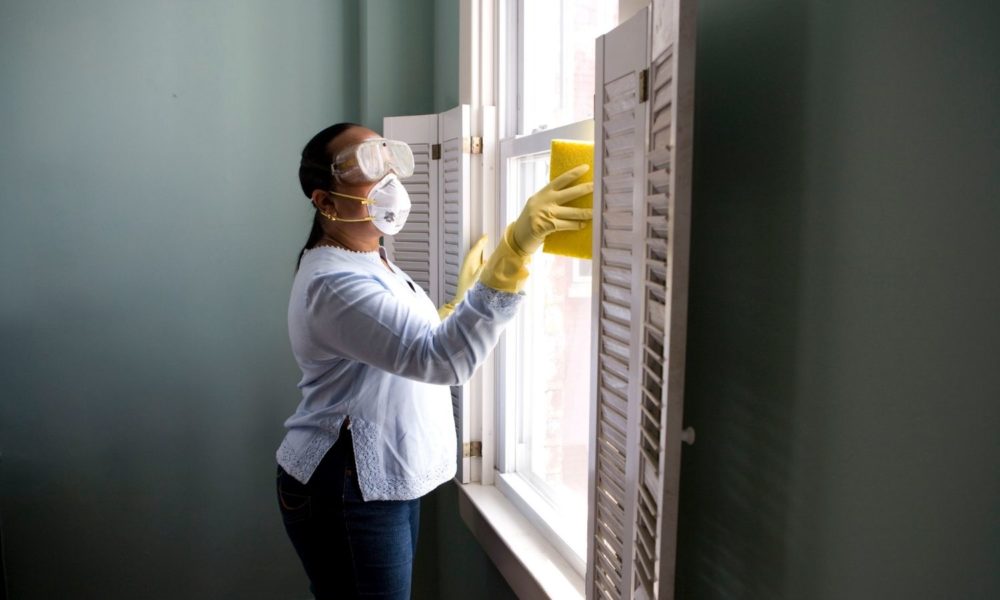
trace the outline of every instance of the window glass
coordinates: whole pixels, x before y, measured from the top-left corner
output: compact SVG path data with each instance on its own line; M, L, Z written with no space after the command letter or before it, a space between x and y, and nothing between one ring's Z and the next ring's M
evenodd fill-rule
M605 0L525 0L522 4L521 126L519 133L525 134L593 117L595 65L595 39L617 25L618 3Z
M532 258L529 277L516 325L516 351L506 373L507 389L514 392L507 399L516 401L514 467L566 520L565 527L556 527L571 532L575 539L565 540L582 555L585 551L589 432L591 313L591 261L575 259L538 252ZM516 194L515 215L531 194L548 182L549 153L515 157L510 162L510 189Z

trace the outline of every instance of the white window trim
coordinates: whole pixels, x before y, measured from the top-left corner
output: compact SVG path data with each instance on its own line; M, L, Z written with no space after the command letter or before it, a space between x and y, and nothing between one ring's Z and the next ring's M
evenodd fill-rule
M585 577L539 529L501 490L505 483L497 484L498 419L495 391L500 385L496 361L504 352L503 341L481 370L481 376L473 384L473 416L478 418L483 448L479 483L459 484L459 504L461 517L519 597L585 598ZM473 196L473 229L477 225L495 241L502 233L506 221L499 198L507 183L497 173L500 161L498 139L507 131L515 131L518 118L517 100L502 76L506 68L502 37L512 25L516 32L517 12L507 8L519 5L519 0L460 0L460 45L459 102L471 105L473 134L483 137L482 163L473 162ZM648 0L619 0L619 22L623 22ZM505 96L504 110L496 111L497 99ZM514 151L522 151L521 145L535 142L512 140L519 145Z

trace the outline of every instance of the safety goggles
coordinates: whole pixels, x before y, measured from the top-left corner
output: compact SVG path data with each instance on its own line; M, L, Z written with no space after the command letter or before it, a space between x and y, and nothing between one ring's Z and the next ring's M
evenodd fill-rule
M414 159L411 149L405 142L380 138L366 140L347 148L340 152L331 166L332 172L337 178L349 183L370 182L379 181L391 172L402 178L412 176L414 169Z

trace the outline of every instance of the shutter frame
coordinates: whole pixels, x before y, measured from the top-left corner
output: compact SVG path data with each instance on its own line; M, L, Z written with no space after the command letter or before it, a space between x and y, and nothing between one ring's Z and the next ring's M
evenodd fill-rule
M461 105L439 114L438 137L440 141L439 180L439 195L440 234L437 241L440 260L438 294L442 303L455 296L458 272L471 244L471 159L469 146L471 137L471 111L469 105ZM473 476L473 462L481 459L481 440L473 440L472 403L468 384L460 386L451 386L450 391L458 445L456 479L460 483L469 483ZM469 448L476 448L478 443L479 452L465 452Z
M653 73L650 110L664 106L665 102L656 98L657 90L668 94L672 110L669 116L670 132L666 139L669 149L667 229L667 290L665 316L662 409L660 428L661 454L659 469L660 493L657 520L658 527L656 552L658 581L651 591L656 598L674 598L681 455L684 440L683 409L688 299L694 111L694 92L697 0L653 0L651 68L665 68L671 80L669 91L657 85L658 77ZM651 115L648 154L650 164L662 156L657 123L663 123L662 117Z

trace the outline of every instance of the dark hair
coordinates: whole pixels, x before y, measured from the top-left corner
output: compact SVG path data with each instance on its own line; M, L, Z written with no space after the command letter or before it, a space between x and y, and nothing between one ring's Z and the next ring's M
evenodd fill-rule
M302 190L307 198L311 198L313 191L317 189L328 190L332 188L332 175L330 166L333 161L333 157L329 151L328 147L331 141L349 128L361 126L356 124L346 122L333 125L319 132L309 141L303 149L299 169L299 179ZM323 234L318 209L314 214L312 227L306 242L298 257L297 269L306 250L313 248Z

